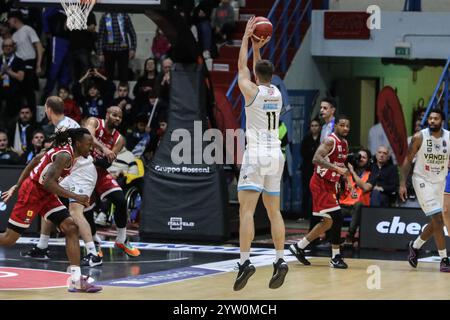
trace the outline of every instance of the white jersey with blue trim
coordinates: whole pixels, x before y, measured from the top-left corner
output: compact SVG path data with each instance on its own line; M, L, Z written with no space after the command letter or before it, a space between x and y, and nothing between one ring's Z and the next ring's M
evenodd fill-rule
M417 153L414 169L414 175L423 178L426 182L434 183L443 182L446 178L448 171L448 164L450 148L449 144L450 135L449 131L442 129L442 135L440 138L436 138L431 135L429 128L421 130L422 136L422 143L420 148Z
M247 148L269 148L280 147L281 143L279 139L279 134L278 130L280 113L283 105L281 93L277 87L273 85L268 86L260 85L258 87L258 91L253 101L245 107L246 119L246 128Z

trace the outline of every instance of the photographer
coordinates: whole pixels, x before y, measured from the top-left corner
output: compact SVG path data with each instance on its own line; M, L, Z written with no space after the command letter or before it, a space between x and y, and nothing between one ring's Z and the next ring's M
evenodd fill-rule
M346 242L353 244L356 240L354 236L360 224L362 206L368 206L370 203L370 192L366 191L356 185L354 175L356 175L362 182L366 183L369 179L371 162L370 163L371 155L370 150L362 149L357 153L348 155L348 166L352 175L349 179L352 187L350 188L340 196L340 203L342 210L343 216L351 216L352 218L347 237Z
M397 167L389 162L390 155L389 150L386 146L379 146L377 150L376 161L371 167L371 173L367 182L363 182L354 172L353 167L349 164L349 169L357 185L366 192L372 191L370 198L370 206L375 207L389 207L391 198L395 193L399 186L399 177Z

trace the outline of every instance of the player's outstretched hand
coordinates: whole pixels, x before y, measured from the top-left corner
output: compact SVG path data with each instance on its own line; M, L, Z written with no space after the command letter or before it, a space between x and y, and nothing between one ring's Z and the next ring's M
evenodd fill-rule
M404 202L407 200L407 189L405 185L400 185L399 192L400 199Z
M6 203L13 195L16 190L17 190L17 186L15 185L14 185L7 191L2 193L1 195L2 201Z
M255 26L255 16L252 16L248 21L246 27L244 35L244 38L250 39L253 34Z
M260 49L261 48L265 45L270 41L271 37L268 37L264 39L257 40L253 37L251 37L252 42L252 46L256 49Z

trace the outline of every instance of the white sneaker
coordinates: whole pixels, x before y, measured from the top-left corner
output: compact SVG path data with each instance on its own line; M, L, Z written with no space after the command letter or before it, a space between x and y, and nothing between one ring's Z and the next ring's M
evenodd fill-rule
M106 226L108 225L107 220L107 216L104 212L100 212L97 216L95 220L95 223L102 226Z

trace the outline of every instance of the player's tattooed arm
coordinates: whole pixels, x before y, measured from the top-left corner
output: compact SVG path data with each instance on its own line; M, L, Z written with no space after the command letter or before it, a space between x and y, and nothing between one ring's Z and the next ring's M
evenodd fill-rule
M319 147L314 155L313 159L313 163L323 168L330 169L342 175L346 175L348 171L346 168L343 168L335 165L326 160L326 158L331 151L333 150L335 141L331 138L327 137L324 141Z
M43 152L33 158L28 164L22 172L16 184L13 186L7 191L2 193L1 197L4 202L6 203L20 187L25 179L29 176L31 172L38 164L42 158L45 153Z
M423 141L423 137L421 132L417 132L412 138L411 142L409 146L407 155L404 161L402 166L400 168L400 179L399 196L402 201L406 201L407 197L406 181L411 169L411 165L413 160L417 153L420 148Z
M71 163L71 157L67 152L62 152L55 155L54 160L49 166L49 168L46 173L43 183L43 187L48 191L61 197L73 199L82 204L88 207L89 203L89 197L85 195L78 195L63 188L57 183L64 169L70 167Z

